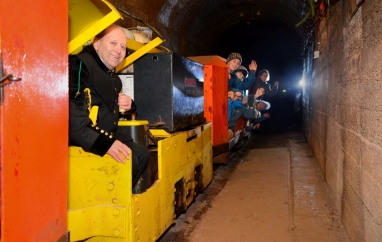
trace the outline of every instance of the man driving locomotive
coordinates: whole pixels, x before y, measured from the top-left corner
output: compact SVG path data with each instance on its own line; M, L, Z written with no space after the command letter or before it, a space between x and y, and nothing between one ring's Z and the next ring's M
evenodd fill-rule
M69 73L70 117L69 140L70 144L80 146L85 150L100 156L108 154L118 162L124 163L132 154L132 170L133 188L147 166L148 162L148 150L143 146L133 142L132 138L124 134L116 133L119 117L119 107L127 110L131 109L132 101L130 97L121 93L122 84L120 79L115 72L115 68L122 62L126 55L126 48L127 38L123 30L119 26L113 25L107 28L94 38L93 44L84 48L80 54L69 57ZM94 105L99 107L96 124L89 117L89 112ZM90 89L90 96L85 92Z

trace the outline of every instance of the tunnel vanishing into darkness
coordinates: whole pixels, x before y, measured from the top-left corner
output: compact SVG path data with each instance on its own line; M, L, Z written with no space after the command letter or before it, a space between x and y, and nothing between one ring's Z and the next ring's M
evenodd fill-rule
M280 80L280 89L291 89L291 93L298 92L297 84L302 73L303 84L302 94L304 133L318 161L319 165L334 199L343 224L352 241L382 241L382 89L381 85L382 63L382 0L376 0L202 0L110 0L111 3L146 21L160 32L166 40L165 46L184 56L207 55L219 55L225 58L231 51L240 52L243 56L245 66L253 57L259 64L258 69L268 68L271 72L271 80ZM298 28L294 27L310 10L309 2L313 2L316 8L316 15ZM118 24L127 28L142 25L131 19L126 18ZM314 58L314 53L319 53L319 58Z

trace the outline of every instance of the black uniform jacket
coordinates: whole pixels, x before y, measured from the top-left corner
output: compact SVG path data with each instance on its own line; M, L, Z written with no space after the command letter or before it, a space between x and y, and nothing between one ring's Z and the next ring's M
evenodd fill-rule
M118 96L122 88L122 84L120 79L114 70L109 70L100 59L93 46L88 46L83 52L78 55L69 57L69 89L70 109L69 140L70 144L80 146L84 149L98 155L103 156L109 149L115 140L126 141L131 141L132 139L126 135L122 134L116 132L118 125L119 115ZM99 108L96 127L93 125L89 117L89 112L87 104L89 98L84 92L84 88L89 88L91 93L90 97L92 106L98 106Z

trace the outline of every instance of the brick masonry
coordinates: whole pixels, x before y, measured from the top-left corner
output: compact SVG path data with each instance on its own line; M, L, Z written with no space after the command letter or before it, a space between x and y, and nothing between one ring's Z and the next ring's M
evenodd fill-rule
M381 77L382 71L382 0L366 0L353 14L348 11L348 3L343 1L337 2L328 12L326 17L321 21L316 41L320 43L309 51L320 50L320 56L317 60L312 58L312 53L306 57L304 75L307 84L304 91L304 109L305 133L318 161L329 187L335 198L337 208L341 213L343 225L352 241L382 241L382 97Z

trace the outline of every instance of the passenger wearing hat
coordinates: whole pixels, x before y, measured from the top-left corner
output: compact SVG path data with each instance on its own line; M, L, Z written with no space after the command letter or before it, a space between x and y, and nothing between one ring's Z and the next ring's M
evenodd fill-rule
M228 85L230 87L242 90L248 90L252 85L255 79L256 74L257 66L256 62L253 60L249 66L249 72L248 77L241 80L234 74L235 70L237 70L241 64L242 60L241 54L237 53L231 53L228 57L226 61L230 77Z
M267 96L270 98L271 98L277 94L278 90L279 83L277 80L274 84L273 87L268 83L270 76L269 71L264 69L265 70L261 70L258 77L255 81L252 86L249 90L249 93L255 93L258 88L264 88L265 92L264 95L259 98L260 99L264 98L263 97L263 96Z
M240 79L242 82L246 77L247 79L248 74L248 70L243 66L242 65L238 67L234 72L234 73L238 79ZM245 105L246 105L246 99L243 99L248 95L248 91L246 90L242 90L243 98L242 104Z
M248 120L247 124L245 128L245 129L247 132L251 132L252 129L256 129L260 128L260 123L266 119L268 119L270 118L270 114L269 113L261 114L261 111L266 110L268 110L270 107L270 103L262 100L255 100L254 104L255 110L255 118L251 120Z
M239 78L241 80L243 80L248 77L248 71L244 66L240 65L234 72L238 79Z
M232 53L227 57L227 58L226 62L229 72L232 73L241 65L242 59L241 55L238 53L234 53L236 52Z

